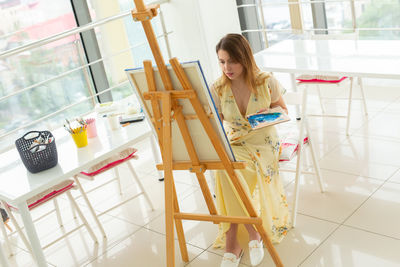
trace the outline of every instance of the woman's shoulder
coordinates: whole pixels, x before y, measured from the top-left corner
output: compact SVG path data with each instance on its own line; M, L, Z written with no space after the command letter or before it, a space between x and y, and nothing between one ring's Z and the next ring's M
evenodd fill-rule
M272 76L273 75L269 72L265 72L261 71L256 74L256 85L262 85L266 83Z
M216 80L214 82L212 85L212 89L216 91L218 91L226 85L226 83L223 78L222 76L220 77Z

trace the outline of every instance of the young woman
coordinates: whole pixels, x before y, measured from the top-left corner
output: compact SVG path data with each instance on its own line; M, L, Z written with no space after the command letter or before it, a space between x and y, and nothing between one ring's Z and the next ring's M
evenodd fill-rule
M281 94L281 87L279 83L270 73L263 72L256 66L250 46L246 39L241 34L227 34L215 47L223 75L213 84L213 92L218 111L223 119L224 127L236 159L247 163L247 167L237 172L239 178L250 196L263 221L263 225L272 241L276 243L280 242L290 228L289 212L284 190L279 175L278 167L280 146L278 135L274 126L265 127L257 130L252 130L247 120L246 115L259 112L277 106L283 107L287 114L287 109ZM221 267L238 266L245 245L249 247L250 259L252 266L260 264L264 255L263 245L259 234L252 225L242 225L227 223L221 223L219 227L219 233L213 247L226 248ZM217 206L221 215L238 216L248 216L230 180L225 171L216 171L216 188Z

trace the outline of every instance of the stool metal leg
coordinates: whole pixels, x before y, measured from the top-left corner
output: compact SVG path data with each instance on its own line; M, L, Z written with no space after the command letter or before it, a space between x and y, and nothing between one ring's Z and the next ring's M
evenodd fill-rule
M297 92L297 85L295 75L296 74L292 73L290 74L292 87L294 92ZM300 116L300 110L298 105L296 105L296 118L297 120L301 119Z
M58 202L56 198L54 198L53 201L56 213L57 219L58 222L60 227L63 227L63 224L59 208Z
M300 178L302 171L302 166L303 148L305 124L306 119L307 91L307 86L303 88L302 105L302 110L300 126L299 134L298 149L297 153L296 174L295 178L294 195L292 211L292 224L294 228L296 224L297 210L298 204L299 188Z
M117 166L113 168L114 174L115 174L118 185L120 195L124 194L122 193L122 189L120 177L119 173L118 166Z
M70 201L70 202L74 207L78 214L78 215L84 224L91 237L95 243L98 243L98 241L93 231L89 225L85 217L83 216L82 211L81 211L73 197L72 198L71 192L67 191L66 193Z
M306 122L306 127L309 139L308 141L309 149L310 147L312 157L313 165L317 178L319 185L321 193L325 192L325 190L322 182L319 164L317 159L313 142L313 139L309 129L308 122L306 119L305 124Z
M152 210L155 210L152 202L149 196L145 190L144 187L140 181L140 180L137 175L133 167L129 161L128 160L127 164L134 178L138 184L140 188Z
M352 96L353 81L353 77L350 77L350 84L349 93L348 110L347 117L346 130L346 134L348 137L349 133L349 129L351 113Z
M10 219L15 227L27 249L28 249L31 254L32 252L32 248L29 241L27 239L25 235L22 231L22 230L16 220L14 216L6 203L2 201L2 205L4 206L6 210L9 215Z
M366 101L363 85L362 78L360 77L358 77L358 82L359 84L362 97L363 104L365 115L368 116L367 106Z
M13 252L11 246L10 239L9 241L8 235L6 231L5 224L1 219L0 217L1 223L0 221L0 226L2 233L4 237L5 242L7 246L8 252L9 250L9 255L12 256L13 256ZM1 247L0 249L1 251Z
M317 87L317 91L319 99L321 110L322 114L326 113L325 112L325 110L322 102L322 98L320 86L317 84L316 87Z
M73 216L73 219L77 219L76 212L73 206L71 204L70 208L71 206L71 212Z
M74 175L74 179L79 190L85 202L89 209L89 210L93 217L103 236L105 238L107 237L103 227L98 218L87 196L82 187L78 177Z

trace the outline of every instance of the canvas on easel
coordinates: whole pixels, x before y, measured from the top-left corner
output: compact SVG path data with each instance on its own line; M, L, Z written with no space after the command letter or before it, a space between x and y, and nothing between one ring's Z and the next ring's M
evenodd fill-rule
M217 111L206 81L199 61L181 63L183 69L185 73L197 94L198 98L205 109L210 116L210 120L214 129L218 134L219 139L225 148L231 161L235 161L233 153L223 128L222 121ZM183 106L182 111L187 120L187 124L192 136L193 143L197 152L199 159L205 161L211 161L220 160L202 125L195 115L193 108L188 99L178 99L179 104ZM151 107L143 98L143 94L149 91L144 68L126 69L128 77L135 92L148 118L154 118L154 113ZM172 133L173 161L189 161L190 158L185 148L185 144L176 121L172 121ZM174 90L183 90L182 86L173 71L171 66L167 66L168 72L171 78ZM154 73L156 86L159 91L164 91L162 82L159 71L154 67Z
M248 193L243 187L234 170L245 168L245 163L235 161L220 120L213 104L208 104L211 99L209 92L204 90L206 83L199 64L194 62L181 65L177 59L173 58L169 60L170 68L166 67L151 24L151 19L157 15L158 5L145 6L142 0L134 0L137 9L132 11L133 20L141 22L158 69L153 68L150 60L142 62L144 66L142 70L128 70L128 76L138 96L158 138L163 162L157 165L158 170L164 170L164 186L166 242L166 267L175 267L175 253L174 226L176 229L182 260L188 262L189 260L183 228L182 220L208 221L217 224L223 222L242 224L253 224L260 234L266 247L276 266L283 266L281 260L263 226L262 221L253 205ZM218 170L226 171L236 191L248 213L250 217L226 216L219 215L204 176L205 170ZM173 170L188 170L196 175L209 212L208 214L188 213L180 211L173 175Z

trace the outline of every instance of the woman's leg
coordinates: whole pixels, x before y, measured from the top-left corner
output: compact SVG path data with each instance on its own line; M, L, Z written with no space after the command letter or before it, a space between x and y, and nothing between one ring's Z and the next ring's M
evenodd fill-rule
M246 224L244 225L247 230L249 234L249 239L250 241L255 240L260 241L261 239L261 237L259 233L254 229L253 225L249 224Z
M231 223L231 225L229 229L226 233L226 252L231 253L232 253L238 257L239 257L241 250L242 250L237 239L238 224L235 224Z

